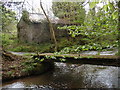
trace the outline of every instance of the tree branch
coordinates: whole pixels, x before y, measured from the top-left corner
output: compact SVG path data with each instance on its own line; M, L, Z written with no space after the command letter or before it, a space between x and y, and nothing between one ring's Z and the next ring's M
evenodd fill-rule
M41 0L40 1L40 6L43 12L46 17L47 20L49 24L50 30L51 36L52 34L51 39L53 38L53 39L55 46L55 53L57 50L57 41L55 36L55 32L53 28L53 26L51 22L44 9L42 5L42 4Z

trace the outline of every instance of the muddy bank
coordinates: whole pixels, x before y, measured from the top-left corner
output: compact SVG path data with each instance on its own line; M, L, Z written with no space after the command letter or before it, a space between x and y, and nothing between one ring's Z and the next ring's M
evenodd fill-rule
M14 55L10 53L3 50L1 50L2 58L2 80L3 82L6 81L13 79L24 77L32 75L35 75L44 73L52 69L53 69L54 64L52 63L45 63L35 62L32 58L28 57L26 57Z

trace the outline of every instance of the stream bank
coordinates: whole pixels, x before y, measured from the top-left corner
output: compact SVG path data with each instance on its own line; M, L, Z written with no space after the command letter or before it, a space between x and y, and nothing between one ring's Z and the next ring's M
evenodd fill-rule
M2 68L2 76L3 80L2 78L3 81L7 81L12 79L19 78L32 75L41 74L49 71L53 69L54 67L54 62L46 62L45 64L45 62L41 64L42 63L37 63L33 61L35 60L31 60L33 59L29 57L31 56L29 55L34 54L36 53L31 53L27 52L29 53L21 52L6 52L4 51L2 52L6 54L3 54L2 59L3 57ZM114 52L110 51L105 51L100 53L110 56L108 55L116 55L114 54L118 51L116 50L112 51ZM96 56L98 52L96 51L95 50L93 54L93 51L86 51L81 53L82 54L95 55L96 53ZM3 56L6 55L8 56Z
M9 52L3 51L2 49L2 81L4 82L10 80L19 78L28 76L33 75L41 74L46 72L52 69L53 69L54 65L53 63L35 63L33 59L30 57L18 56L13 54Z
M77 64L59 63L55 63L55 66L54 70L43 74L42 75L32 76L27 77L14 80L12 80L8 82L3 83L2 86L3 89L17 89L21 88L28 89L33 90L31 89L50 90L57 90L61 89L70 90L76 90L81 89L79 90L86 88L86 90L89 88L91 89L89 90L93 90L93 88L97 88L96 90L100 88L100 90L103 89L107 90L112 89L119 90L116 88L120 88L120 74L118 73L119 69L119 67L109 66L96 65L84 64Z

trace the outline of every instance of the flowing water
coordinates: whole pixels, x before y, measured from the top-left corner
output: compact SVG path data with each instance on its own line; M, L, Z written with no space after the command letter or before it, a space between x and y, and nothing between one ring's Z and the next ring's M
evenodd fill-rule
M116 55L114 54L118 53L118 48L112 48L112 50L107 49L106 51L84 51L79 54L85 54L96 55L100 54L101 55ZM31 54L36 54L33 52L29 53L31 52L18 52L8 51L11 53L16 55L20 55Z
M3 83L2 87L9 90L9 88L40 88L46 90L53 90L55 88L65 88L69 89L78 88L119 88L119 78L120 76L118 72L119 68L118 67L108 66L95 65L83 64L73 64L59 63L55 63L55 69L44 74L36 76L32 76L15 80L14 80L7 82Z

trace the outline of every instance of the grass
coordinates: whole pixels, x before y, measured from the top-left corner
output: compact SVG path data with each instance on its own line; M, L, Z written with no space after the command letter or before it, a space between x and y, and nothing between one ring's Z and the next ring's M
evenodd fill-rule
M50 52L51 46L53 45L49 44L39 44L41 45L35 44L21 43L18 44L14 46L16 47L14 48L9 49L9 51L22 52Z
M12 35L9 33L4 33L0 34L0 35L2 38L2 44L4 49L9 51L22 52L52 52L53 50L53 44L47 43L37 44L31 43L19 42L18 38L17 40L17 35Z
M28 53L25 53L24 56L32 56L37 54Z
M17 35L16 33L10 34L12 33L3 33L1 34L0 32L0 37L2 37L2 45L5 50L17 52L34 52L38 53L36 52L43 53L53 53L54 51L54 44L50 43L43 43L39 44L31 43L21 42L17 39ZM59 39L58 42L58 52L62 50L64 53L64 51L67 52L68 51L69 54L71 52L69 52L70 50L73 54L75 51L75 53L79 52L78 53L82 51L78 49L80 48L78 48L80 44L79 41L80 40L75 40L77 41L70 39L69 41L68 39L64 37L64 38ZM88 46L88 48L90 47L87 43L87 46L83 49L87 49ZM101 48L100 46L94 46L93 44L93 47L98 48L98 47ZM106 46L106 44L104 44L102 45ZM105 50L107 49L103 49L101 50ZM68 50L66 51L66 48ZM77 44L77 48L76 46Z
M4 33L0 34L0 35L2 38L2 44L4 49L8 51L21 52L36 52L43 53L46 52L44 53L50 52L48 53L53 52L54 52L54 44L50 43L44 43L38 44L32 43L20 42L17 38L17 34L12 35L9 33ZM75 44L69 41L65 38L63 38L59 40L58 43L58 51L59 51L64 48L73 44Z

